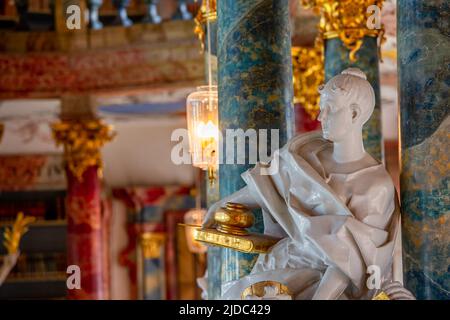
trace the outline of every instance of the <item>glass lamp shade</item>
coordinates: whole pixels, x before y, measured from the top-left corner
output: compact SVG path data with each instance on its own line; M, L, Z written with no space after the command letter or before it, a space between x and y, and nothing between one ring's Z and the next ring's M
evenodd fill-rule
M206 210L202 209L194 209L187 211L184 217L184 221L187 226L185 228L187 243L190 253L202 253L206 252L207 248L206 246L199 242L194 239L194 233L195 227L191 226L194 225L200 227L204 218L206 214Z
M219 142L218 119L218 94L216 86L201 86L194 92L189 95L187 99L187 120L188 124L190 152L192 157L193 165L204 170L216 170L218 165L218 146Z

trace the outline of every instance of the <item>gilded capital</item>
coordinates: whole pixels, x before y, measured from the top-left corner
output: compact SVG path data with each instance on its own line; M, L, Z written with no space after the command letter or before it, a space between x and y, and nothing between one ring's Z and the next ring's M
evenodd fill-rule
M316 13L320 15L319 31L320 35L323 39L328 39L339 38L348 49L350 61L356 61L356 54L363 44L363 38L366 36L378 38L380 46L384 39L384 27L379 20L377 25L376 20L381 18L377 14L375 6L381 11L384 0L301 0L303 6L307 8L312 8Z
M159 258L161 253L161 247L164 245L165 237L164 233L158 232L146 232L140 235L140 244L142 251L144 259L150 259Z
M325 78L324 69L323 44L321 40L317 39L315 47L311 48L307 47L292 47L293 76L294 94L294 103L299 104L303 107L306 112L312 119L316 119L320 110L319 105L320 99L320 95L318 91L319 86L324 83Z
M68 168L77 179L81 180L83 174L88 167L97 166L101 171L102 165L100 151L101 147L107 142L111 141L115 135L112 130L111 126L105 124L99 119L72 119L65 120L52 124L53 135L58 146L63 144L64 148L64 158Z

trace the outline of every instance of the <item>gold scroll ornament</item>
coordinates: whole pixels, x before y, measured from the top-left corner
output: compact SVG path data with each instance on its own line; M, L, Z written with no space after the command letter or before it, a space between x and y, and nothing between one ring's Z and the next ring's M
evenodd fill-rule
M303 6L307 8L313 8L316 13L320 15L319 32L321 39L328 39L339 38L350 51L349 58L352 63L356 61L356 54L361 47L365 36L374 37L379 38L379 54L380 52L381 44L385 41L383 24L379 29L371 29L367 27L367 23L374 13L367 9L374 4L381 11L384 0L301 0Z
M52 124L53 135L58 145L64 145L64 158L67 164L68 168L78 180L81 180L83 174L88 167L97 166L101 175L102 164L100 152L101 147L107 142L112 140L115 135L112 131L112 127L105 124L99 119L75 120L61 120L60 122Z
M198 228L194 230L194 239L207 244L228 248L247 253L268 253L266 252L281 239L261 234L252 233L245 229L251 227L254 223L254 217L250 210L245 205L228 202L226 206L221 208L216 212L214 217L217 227L204 229Z
M216 0L201 0L202 3L194 20L196 25L194 31L194 32L198 37L201 43L202 52L204 49L204 45L205 31L204 27L207 21L215 21L217 18L217 11ZM209 5L209 10L208 8Z
M28 225L34 222L36 218L31 216L26 218L23 213L19 212L17 216L16 220L11 228L6 228L4 232L4 245L7 250L8 254L12 254L18 252L20 241L22 237L28 230Z

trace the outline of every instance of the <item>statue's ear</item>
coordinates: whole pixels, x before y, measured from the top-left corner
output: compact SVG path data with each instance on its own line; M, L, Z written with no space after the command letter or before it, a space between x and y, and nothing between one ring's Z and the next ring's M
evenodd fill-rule
M354 103L350 105L350 107L352 114L352 123L357 123L361 115L361 110L358 104Z

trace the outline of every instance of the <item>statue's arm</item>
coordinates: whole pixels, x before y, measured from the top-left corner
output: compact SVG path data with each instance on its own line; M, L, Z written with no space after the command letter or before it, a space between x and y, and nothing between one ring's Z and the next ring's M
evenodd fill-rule
M217 210L228 202L232 202L242 204L246 206L251 209L254 208L258 208L259 206L255 200L250 193L247 186L222 199L210 206L207 213L203 223L203 227L212 227L214 224L214 215Z

